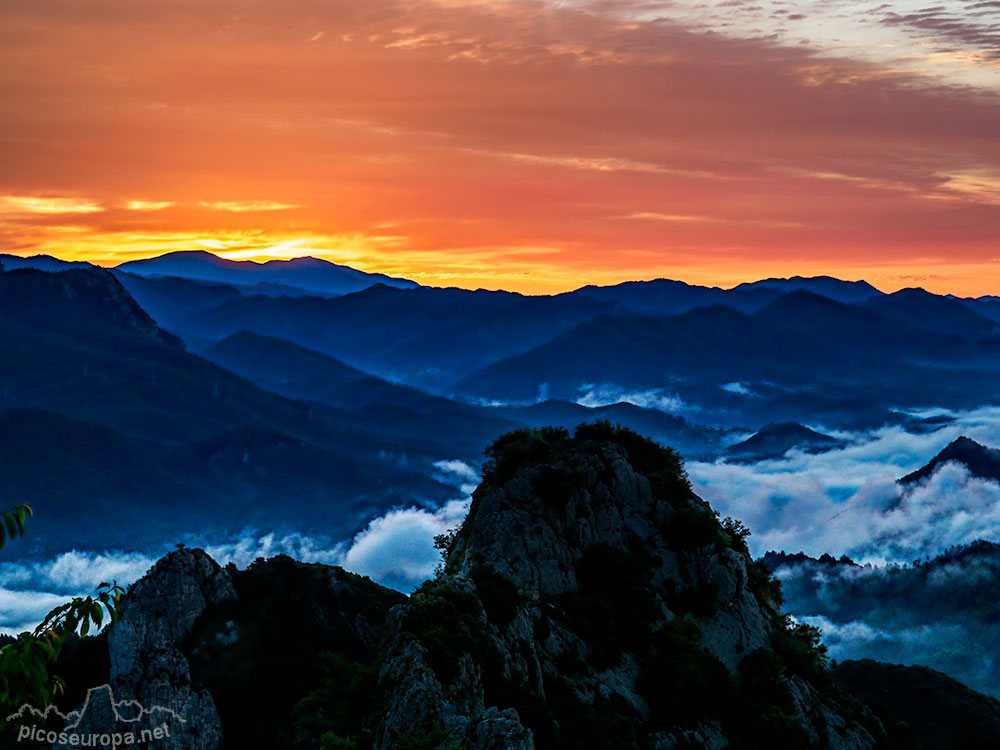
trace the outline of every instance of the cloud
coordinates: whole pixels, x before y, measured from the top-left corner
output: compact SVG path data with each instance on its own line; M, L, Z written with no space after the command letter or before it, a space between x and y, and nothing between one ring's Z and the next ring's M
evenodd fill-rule
M356 536L342 563L346 569L370 577L381 584L407 593L432 575L440 561L440 555L433 545L434 537L459 526L468 512L470 500L454 500L436 511L414 508L398 509L372 521L367 528Z
M299 204L292 204L267 201L217 201L215 202L199 202L201 207L213 210L241 213L248 212L257 212L280 211L302 208L303 206Z
M257 559L285 554L299 561L339 565L407 594L433 574L441 556L434 546L434 537L459 526L467 514L471 500L468 496L479 482L479 473L462 460L448 459L435 462L435 479L452 485L466 495L437 509L411 507L395 509L373 520L351 540L339 540L296 533L262 532L249 528L231 539L210 541L193 537L186 540L190 546L201 546L220 565L234 564L243 570ZM6 563L0 567L0 633L12 634L33 629L49 610L73 597L91 595L102 581L111 581L126 586L141 578L161 555L119 551L91 552L72 550L50 559Z
M796 617L796 619L819 628L823 634L822 640L829 650L830 657L839 661L850 659L871 659L894 664L926 666L945 673L973 689L1000 699L999 674L995 664L996 647L1000 644L999 635L994 628L969 627L952 623L944 625L927 624L910 628L880 627L861 621L835 623L820 615Z
M100 583L115 581L124 586L140 578L155 562L155 558L137 553L87 553L73 550L59 555L54 559L45 561L5 563L0 569L0 633L13 634L33 629L51 609L73 597L92 594Z
M0 633L11 634L33 629L50 609L74 597L92 595L101 582L110 581L126 586L141 578L158 559L160 555L118 551L88 552L73 550L61 554L50 560L5 563L0 569ZM231 562L243 569L258 558L285 554L302 561L338 564L343 560L347 544L295 534L258 533L248 530L233 540L204 545L205 551L222 566Z
M953 12L943 5L924 8L910 13L887 12L882 16L881 23L891 26L899 26L930 33L933 38L953 44L957 43L970 48L978 48L986 51L994 59L1000 59L1000 35L995 24L970 19L962 7ZM983 5L979 9L989 9L993 6Z
M123 205L126 209L134 211L156 211L165 209L176 205L176 203L169 201L156 201L130 200Z
M441 473L434 478L454 486L469 496L478 485L480 480L479 472L460 459L436 461L433 465Z
M978 169L980 170L969 170L947 176L940 188L959 198L963 198L985 204L1000 206L1000 170Z
M260 535L250 532L246 532L238 538L232 541L205 545L205 551L218 562L223 565L231 563L243 569L258 558L266 559L277 555L287 555L297 560L335 565L341 564L347 543L295 533L278 534L273 532Z
M970 476L962 466L947 463L928 480L905 491L895 480L926 463L948 443L963 433L987 445L1000 445L1000 420L996 407L957 415L955 422L929 434L911 434L898 427L884 428L869 434L832 433L837 437L851 441L846 447L815 455L793 451L781 459L746 465L688 462L688 471L697 492L723 514L739 518L751 528L750 547L755 556L770 550L803 551L814 556L826 553L875 562L905 562L980 538L1000 540L1000 484Z
M782 582L787 608L797 619L819 627L832 657L838 660L868 658L903 664L921 664L935 668L982 692L1000 698L1000 666L995 657L1000 644L1000 625L997 621L994 598L983 593L996 590L1000 580L1000 548L982 543L952 550L939 558L913 566L857 566L809 562L783 565L775 573Z
M78 214L99 213L105 210L100 204L85 198L50 197L18 195L2 195L0 199L0 215L63 214Z
M671 414L694 410L695 407L688 405L678 396L660 389L651 389L640 391L631 391L613 384L586 384L579 389L586 392L577 399L577 403L583 406L594 408L620 403L627 403L646 408L656 409Z
M49 611L65 602L67 597L46 592L11 590L0 587L0 634L13 635L26 631L33 631Z
M743 383L739 382L730 382L722 385L720 387L723 391L737 395L752 396L755 394Z

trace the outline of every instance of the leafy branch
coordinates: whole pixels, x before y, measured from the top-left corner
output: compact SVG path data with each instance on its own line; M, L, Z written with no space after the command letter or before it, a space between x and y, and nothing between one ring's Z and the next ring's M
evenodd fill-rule
M58 694L65 691L65 681L50 672L57 663L64 644L71 635L86 637L92 629L99 629L106 621L112 624L117 621L124 589L115 582L102 582L97 588L95 596L77 597L51 610L32 633L23 632L12 642L0 647L0 729L6 725L6 718L26 703L40 710L46 709ZM24 537L24 521L34 515L29 505L21 504L3 513L0 525L0 548L8 538Z
M28 504L20 504L3 513L0 525L0 550L4 547L8 538L13 539L24 536L25 532L25 521L30 518L33 518L33 510Z

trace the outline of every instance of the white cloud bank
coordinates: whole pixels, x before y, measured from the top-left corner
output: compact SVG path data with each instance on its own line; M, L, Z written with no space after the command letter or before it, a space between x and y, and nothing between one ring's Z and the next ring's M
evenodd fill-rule
M222 566L231 563L243 569L257 559L283 554L300 561L340 565L353 572L368 576L383 585L408 593L433 574L441 556L433 545L435 536L459 526L467 514L471 500L469 496L478 483L479 473L461 460L443 460L435 463L436 479L454 485L464 496L436 509L412 507L394 509L373 520L351 540L322 539L296 533L262 533L249 528L236 538L204 546L205 551ZM47 561L13 562L0 565L0 633L13 634L33 629L49 610L73 597L92 594L101 581L116 581L125 587L142 577L160 556L130 552L88 552L72 550Z
M691 462L687 467L696 491L723 514L739 518L751 529L750 546L754 556L772 549L793 552L844 554L863 562L906 562L981 538L1000 541L1000 484L971 477L963 467L951 463L941 468L933 477L906 491L896 480L926 463L953 439L964 434L988 446L1000 446L1000 409L988 408L957 416L957 421L929 434L911 434L898 427L880 429L865 436L837 434L854 440L847 447L816 455L792 451L785 458L748 465Z

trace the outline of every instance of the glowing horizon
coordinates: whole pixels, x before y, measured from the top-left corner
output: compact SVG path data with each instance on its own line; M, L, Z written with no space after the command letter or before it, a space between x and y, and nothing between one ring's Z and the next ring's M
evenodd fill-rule
M663 277L723 287L767 277L827 275L868 281L885 292L908 286L967 296L1000 293L1000 41L994 30L1000 10L987 3L974 13L950 0L932 9L904 0L887 10L852 1L833 8L797 2L768 9L749 1L607 2L376 0L363 4L295 0L281 4L166 1L155 6L107 0L81 7L73 0L0 6L0 37L7 63L0 70L4 107L0 112L0 253L39 254L109 265L177 250L202 249L238 260L313 256L430 285L550 293L584 286Z

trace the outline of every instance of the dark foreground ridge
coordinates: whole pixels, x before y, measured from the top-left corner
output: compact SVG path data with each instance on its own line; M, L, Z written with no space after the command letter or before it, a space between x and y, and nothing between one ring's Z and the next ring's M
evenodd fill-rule
M718 516L692 492L676 452L606 423L581 426L573 436L563 429L547 428L508 433L488 449L484 477L463 527L442 541L446 554L440 574L408 598L338 568L298 563L284 557L258 561L245 571L220 567L200 550L181 549L167 556L129 590L119 622L109 631L110 683L118 699L171 708L185 719L156 748L208 749L254 747L330 750L456 750L762 748L853 750L925 746L909 743L913 737L934 737L936 748L967 747L949 743L951 722L975 720L983 747L1000 743L1000 705L932 672L861 662L830 672L815 629L795 625L781 613L781 586L747 552L743 525ZM905 711L914 695L926 700L937 691L968 709L963 713ZM890 696L871 691L885 673L892 676ZM846 674L849 692L836 675Z

